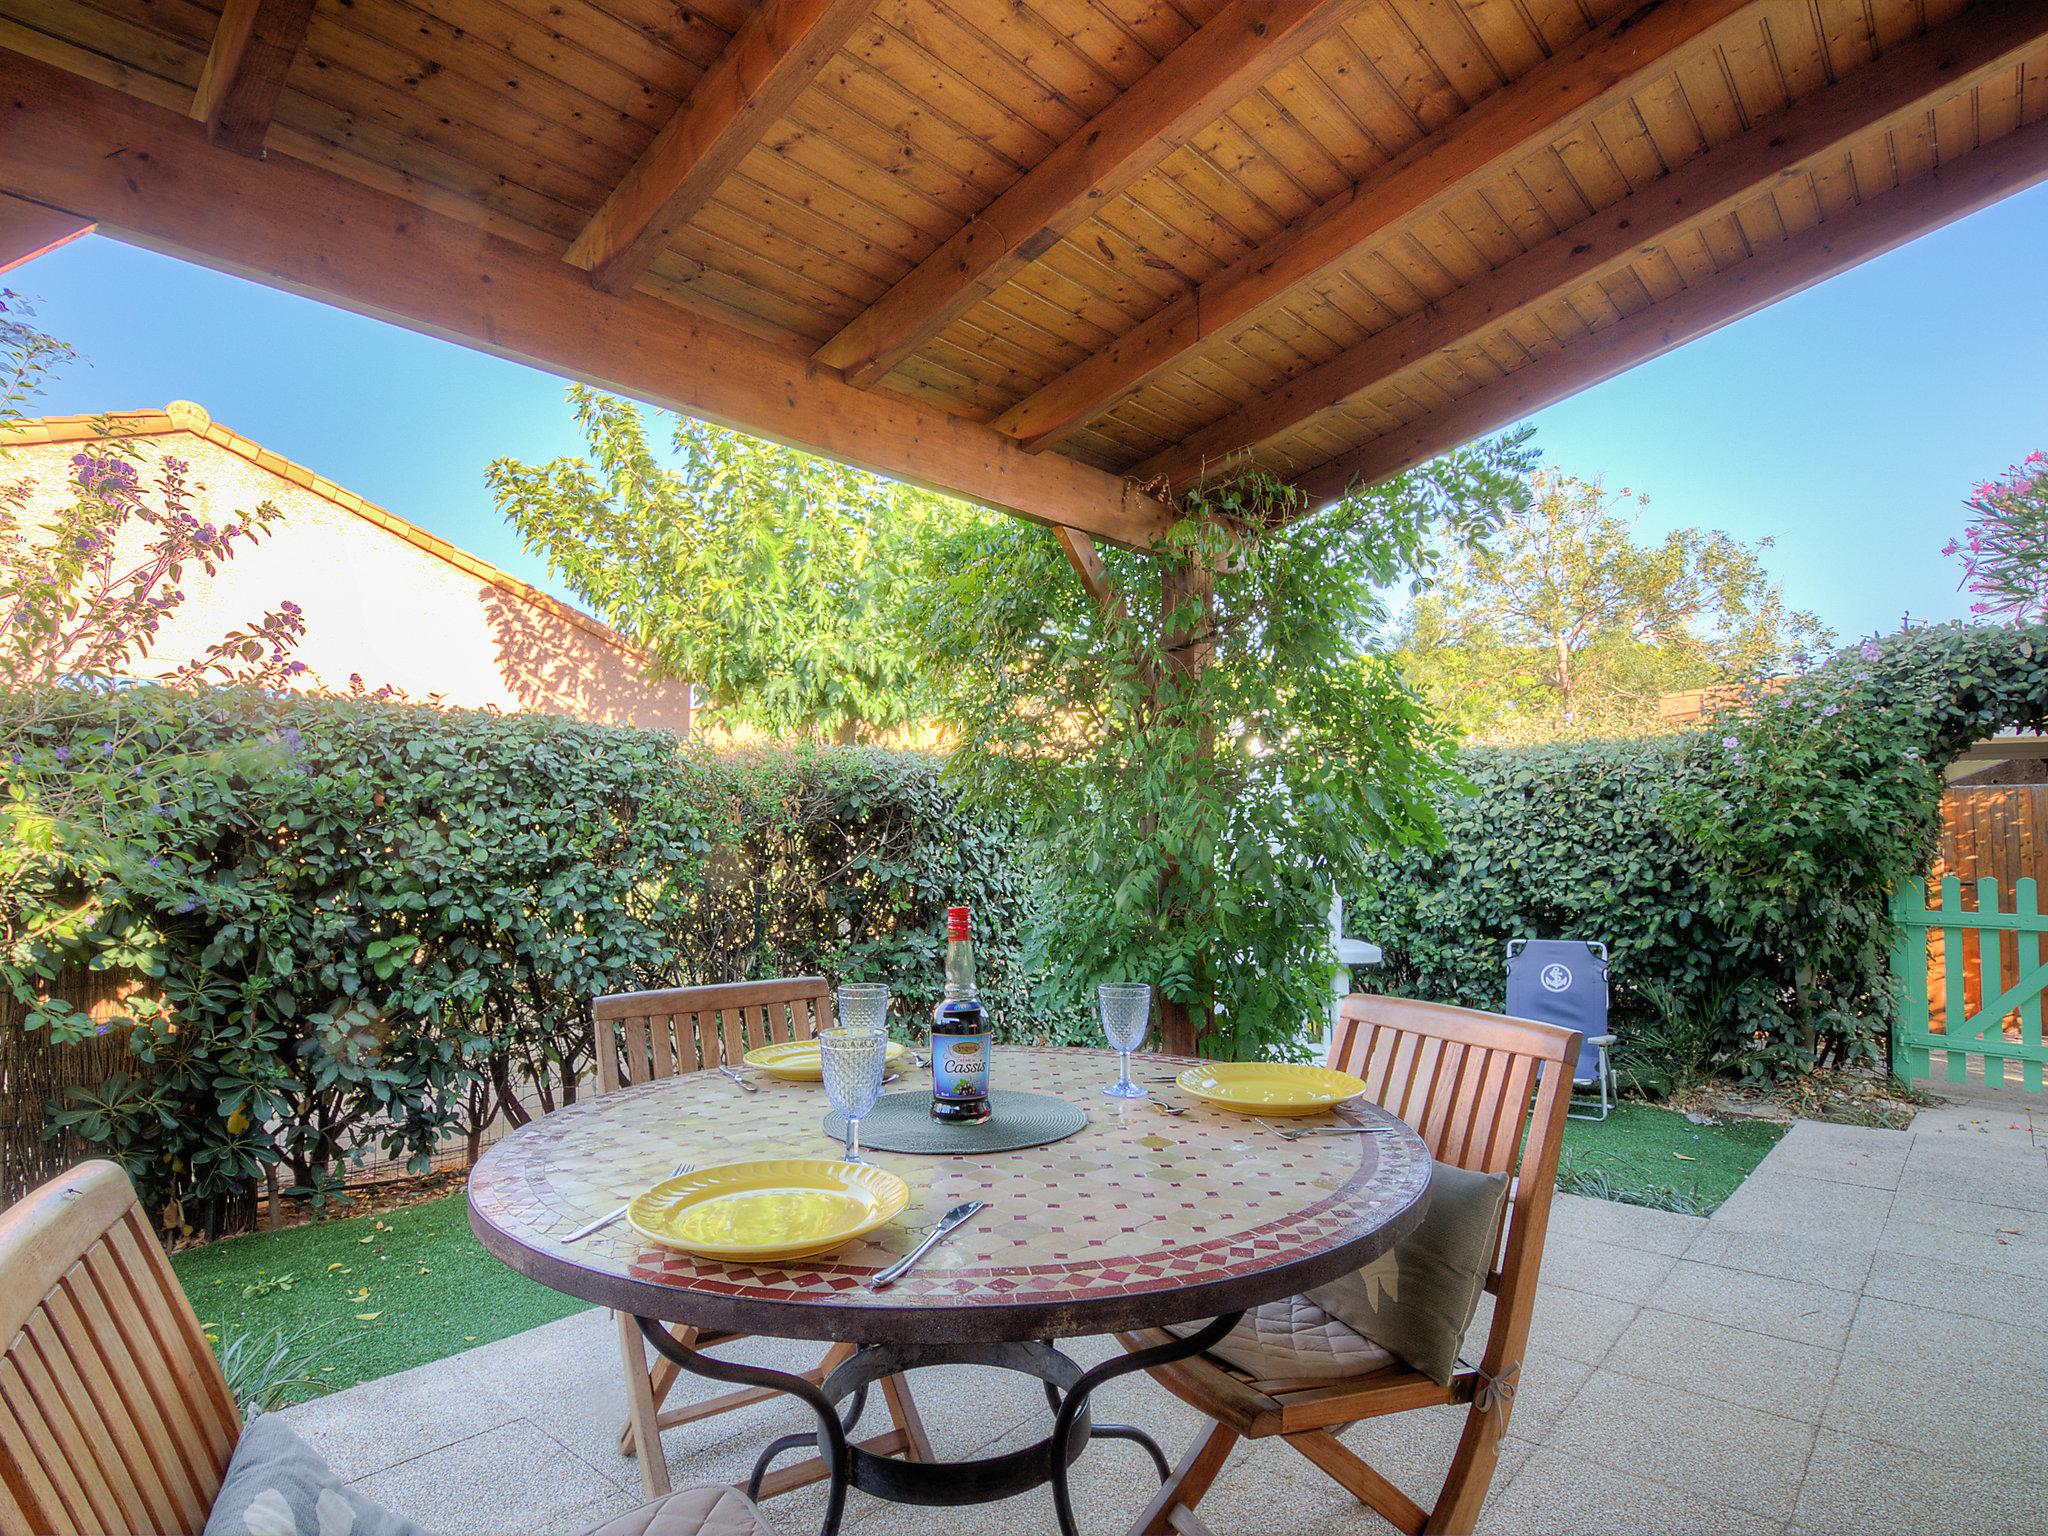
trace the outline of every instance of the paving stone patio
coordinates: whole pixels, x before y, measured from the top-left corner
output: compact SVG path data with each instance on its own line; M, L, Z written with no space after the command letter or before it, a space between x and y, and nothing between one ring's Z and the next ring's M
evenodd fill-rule
M1607 1533L2004 1536L2048 1528L2048 1335L2038 1325L2048 1299L2048 1104L1996 1091L1923 1111L1908 1132L1798 1123L1721 1211L1706 1220L1566 1196L1558 1201L1513 1428L1480 1529L1523 1536ZM623 1398L609 1319L595 1311L289 1410L292 1422L363 1491L442 1533L574 1531L639 1502L636 1467L615 1449ZM1388 1530L1284 1445L1242 1446L1201 1512L1220 1536L1291 1536ZM983 1454L1042 1436L1048 1417L1032 1383L994 1373L939 1369L912 1378L927 1423L944 1455ZM808 1422L795 1405L769 1404L670 1433L668 1453L676 1482L743 1479L761 1442ZM870 1535L1004 1536L1053 1530L1049 1495L956 1512L903 1509L854 1494L844 1529ZM1361 1425L1344 1438L1424 1502L1448 1460L1458 1417L1446 1410ZM1152 1474L1135 1448L1103 1442L1077 1464L1075 1487L1084 1530L1120 1533L1151 1491ZM1099 1416L1145 1424L1177 1455L1197 1427L1191 1412L1140 1377L1104 1392ZM806 1489L772 1502L770 1516L790 1536L816 1530L822 1498ZM756 1340L741 1357L796 1368L812 1363L818 1348ZM1083 1340L1074 1352L1100 1359L1107 1345Z

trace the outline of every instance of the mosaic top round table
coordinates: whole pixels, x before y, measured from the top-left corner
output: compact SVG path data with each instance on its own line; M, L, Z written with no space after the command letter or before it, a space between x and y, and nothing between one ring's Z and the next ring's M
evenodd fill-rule
M1166 1476L1165 1456L1139 1429L1091 1423L1089 1394L1111 1377L1196 1353L1221 1339L1246 1309L1329 1282L1378 1256L1420 1221L1432 1163L1424 1143L1403 1123L1370 1103L1351 1103L1328 1115L1269 1124L1199 1102L1163 1080L1189 1062L1157 1056L1134 1057L1134 1070L1176 1114L1102 1094L1117 1062L1112 1052L1011 1047L996 1053L996 1086L1060 1095L1087 1110L1089 1124L1070 1138L1028 1150L954 1155L867 1154L909 1183L912 1203L898 1222L827 1257L754 1265L721 1263L650 1245L622 1221L572 1245L561 1238L664 1177L680 1157L704 1167L751 1158L837 1155L822 1088L747 1074L754 1093L709 1070L629 1087L563 1108L510 1134L488 1151L469 1176L470 1223L483 1245L514 1269L556 1290L634 1315L651 1344L683 1369L714 1380L775 1388L807 1401L820 1419L815 1441L832 1477L824 1536L836 1531L848 1485L900 1502L947 1505L991 1501L1051 1482L1061 1531L1075 1533L1065 1471L1091 1437L1136 1440ZM1002 1456L951 1465L902 1461L867 1452L847 1439L871 1383L919 1366L964 1363L1025 1372L1042 1380L1056 1420L1046 1441ZM757 1335L856 1342L862 1347L823 1383L712 1358L679 1345L662 1322ZM1176 1345L1118 1357L1085 1371L1050 1341L1197 1321L1214 1320ZM989 1204L888 1289L865 1283L904 1255L945 1210L976 1198ZM813 1441L807 1434L774 1442L756 1465L755 1488L776 1453ZM1341 1123L1384 1126L1372 1134L1283 1135ZM898 1091L925 1092L924 1074L911 1070Z

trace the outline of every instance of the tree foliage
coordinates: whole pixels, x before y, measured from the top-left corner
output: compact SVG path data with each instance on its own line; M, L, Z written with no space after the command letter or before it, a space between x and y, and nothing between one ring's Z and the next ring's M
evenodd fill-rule
M66 1010L43 993L68 945L108 920L101 887L135 856L134 828L148 825L199 765L182 753L136 754L133 749L145 710L115 707L100 712L91 734L50 744L37 731L40 722L67 714L77 693L118 693L153 653L162 626L184 602L188 583L204 581L262 536L281 514L268 502L218 525L195 514L184 462L165 454L148 462L137 444L104 436L73 455L67 498L54 508L32 508L28 477L13 477L14 439L48 372L72 358L70 347L38 330L20 296L0 289L0 686L19 695L0 727L0 981L36 1026ZM297 605L284 601L218 638L160 680L175 688L225 682L281 687L306 670L291 655L305 628Z
M951 770L977 804L1015 809L1055 872L1030 941L1048 1004L1077 1007L1098 980L1147 980L1168 1008L1185 1009L1209 1051L1246 1056L1297 1049L1328 1000L1327 914L1332 891L1360 875L1370 850L1430 841L1437 830L1434 793L1448 779L1448 739L1375 642L1387 617L1381 590L1432 569L1431 529L1485 527L1518 491L1519 450L1509 441L1450 456L1308 517L1279 484L1258 478L1198 496L1157 551L1105 550L1110 604L1093 602L1045 531L1012 522L963 530L936 550L912 608L959 736Z
M1460 553L1435 588L1416 599L1408 615L1403 662L1430 701L1466 734L1485 740L1546 739L1575 734L1608 734L1654 726L1656 698L1669 692L1772 675L1793 669L1827 637L1812 614L1790 610L1761 562L1770 540L1747 546L1718 531L1680 528L1654 544L1638 543L1623 503L1647 504L1647 497L1609 496L1599 484L1547 471L1535 477L1527 506L1510 515L1495 536Z
M1808 1065L1820 1051L1848 1059L1881 1057L1895 1005L1887 969L1891 894L1923 877L1936 846L1943 768L1971 744L2010 727L2038 728L2048 716L2048 627L1932 626L1860 643L1775 691L1752 691L1704 730L1673 736L1467 750L1458 763L1475 792L1446 799L1441 847L1392 851L1376 859L1351 895L1350 922L1383 946L1386 963L1354 979L1376 989L1497 1009L1503 1000L1503 945L1514 937L1579 937L1611 945L1619 1050L1638 1086L1661 1090L1705 1072L1776 1073Z
M773 735L822 733L845 741L873 735L917 718L918 657L897 620L920 543L980 514L953 502L852 468L685 418L673 418L672 459L656 454L637 406L577 385L568 394L587 443L587 456L535 466L501 458L487 472L499 505L533 550L592 608L648 654L660 675L690 679L702 692L710 724L754 726Z
M1961 539L1949 542L1942 553L1961 560L1964 574L1960 585L1973 594L1972 613L1984 617L2032 623L2048 618L2048 453L2037 450L2002 476L1977 485L1967 503L1972 516Z

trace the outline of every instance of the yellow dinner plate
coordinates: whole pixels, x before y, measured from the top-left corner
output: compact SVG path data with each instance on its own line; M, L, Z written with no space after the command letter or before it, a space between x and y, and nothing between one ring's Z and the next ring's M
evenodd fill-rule
M627 1222L649 1241L709 1258L738 1261L794 1259L824 1254L888 1223L908 1206L909 1190L901 1178L876 1167L819 1159L779 1159L725 1164L667 1180L633 1199L627 1210Z
M1299 1064L1251 1062L1209 1064L1186 1069L1175 1078L1178 1086L1199 1099L1239 1113L1267 1116L1303 1116L1323 1112L1366 1091L1366 1083L1351 1074L1324 1067Z
M744 1062L780 1080L798 1082L822 1082L822 1064L819 1044L815 1039L768 1045L746 1052ZM886 1071L896 1070L906 1053L906 1047L892 1040L888 1046Z

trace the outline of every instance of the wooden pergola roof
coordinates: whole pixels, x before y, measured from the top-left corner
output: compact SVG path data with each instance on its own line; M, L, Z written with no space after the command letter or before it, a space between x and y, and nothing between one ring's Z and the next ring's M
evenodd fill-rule
M2048 0L882 0L0 0L0 264L81 224L1085 534L1142 544L1167 522L1171 498L1206 474L1255 460L1323 501L1481 434L2048 176Z

